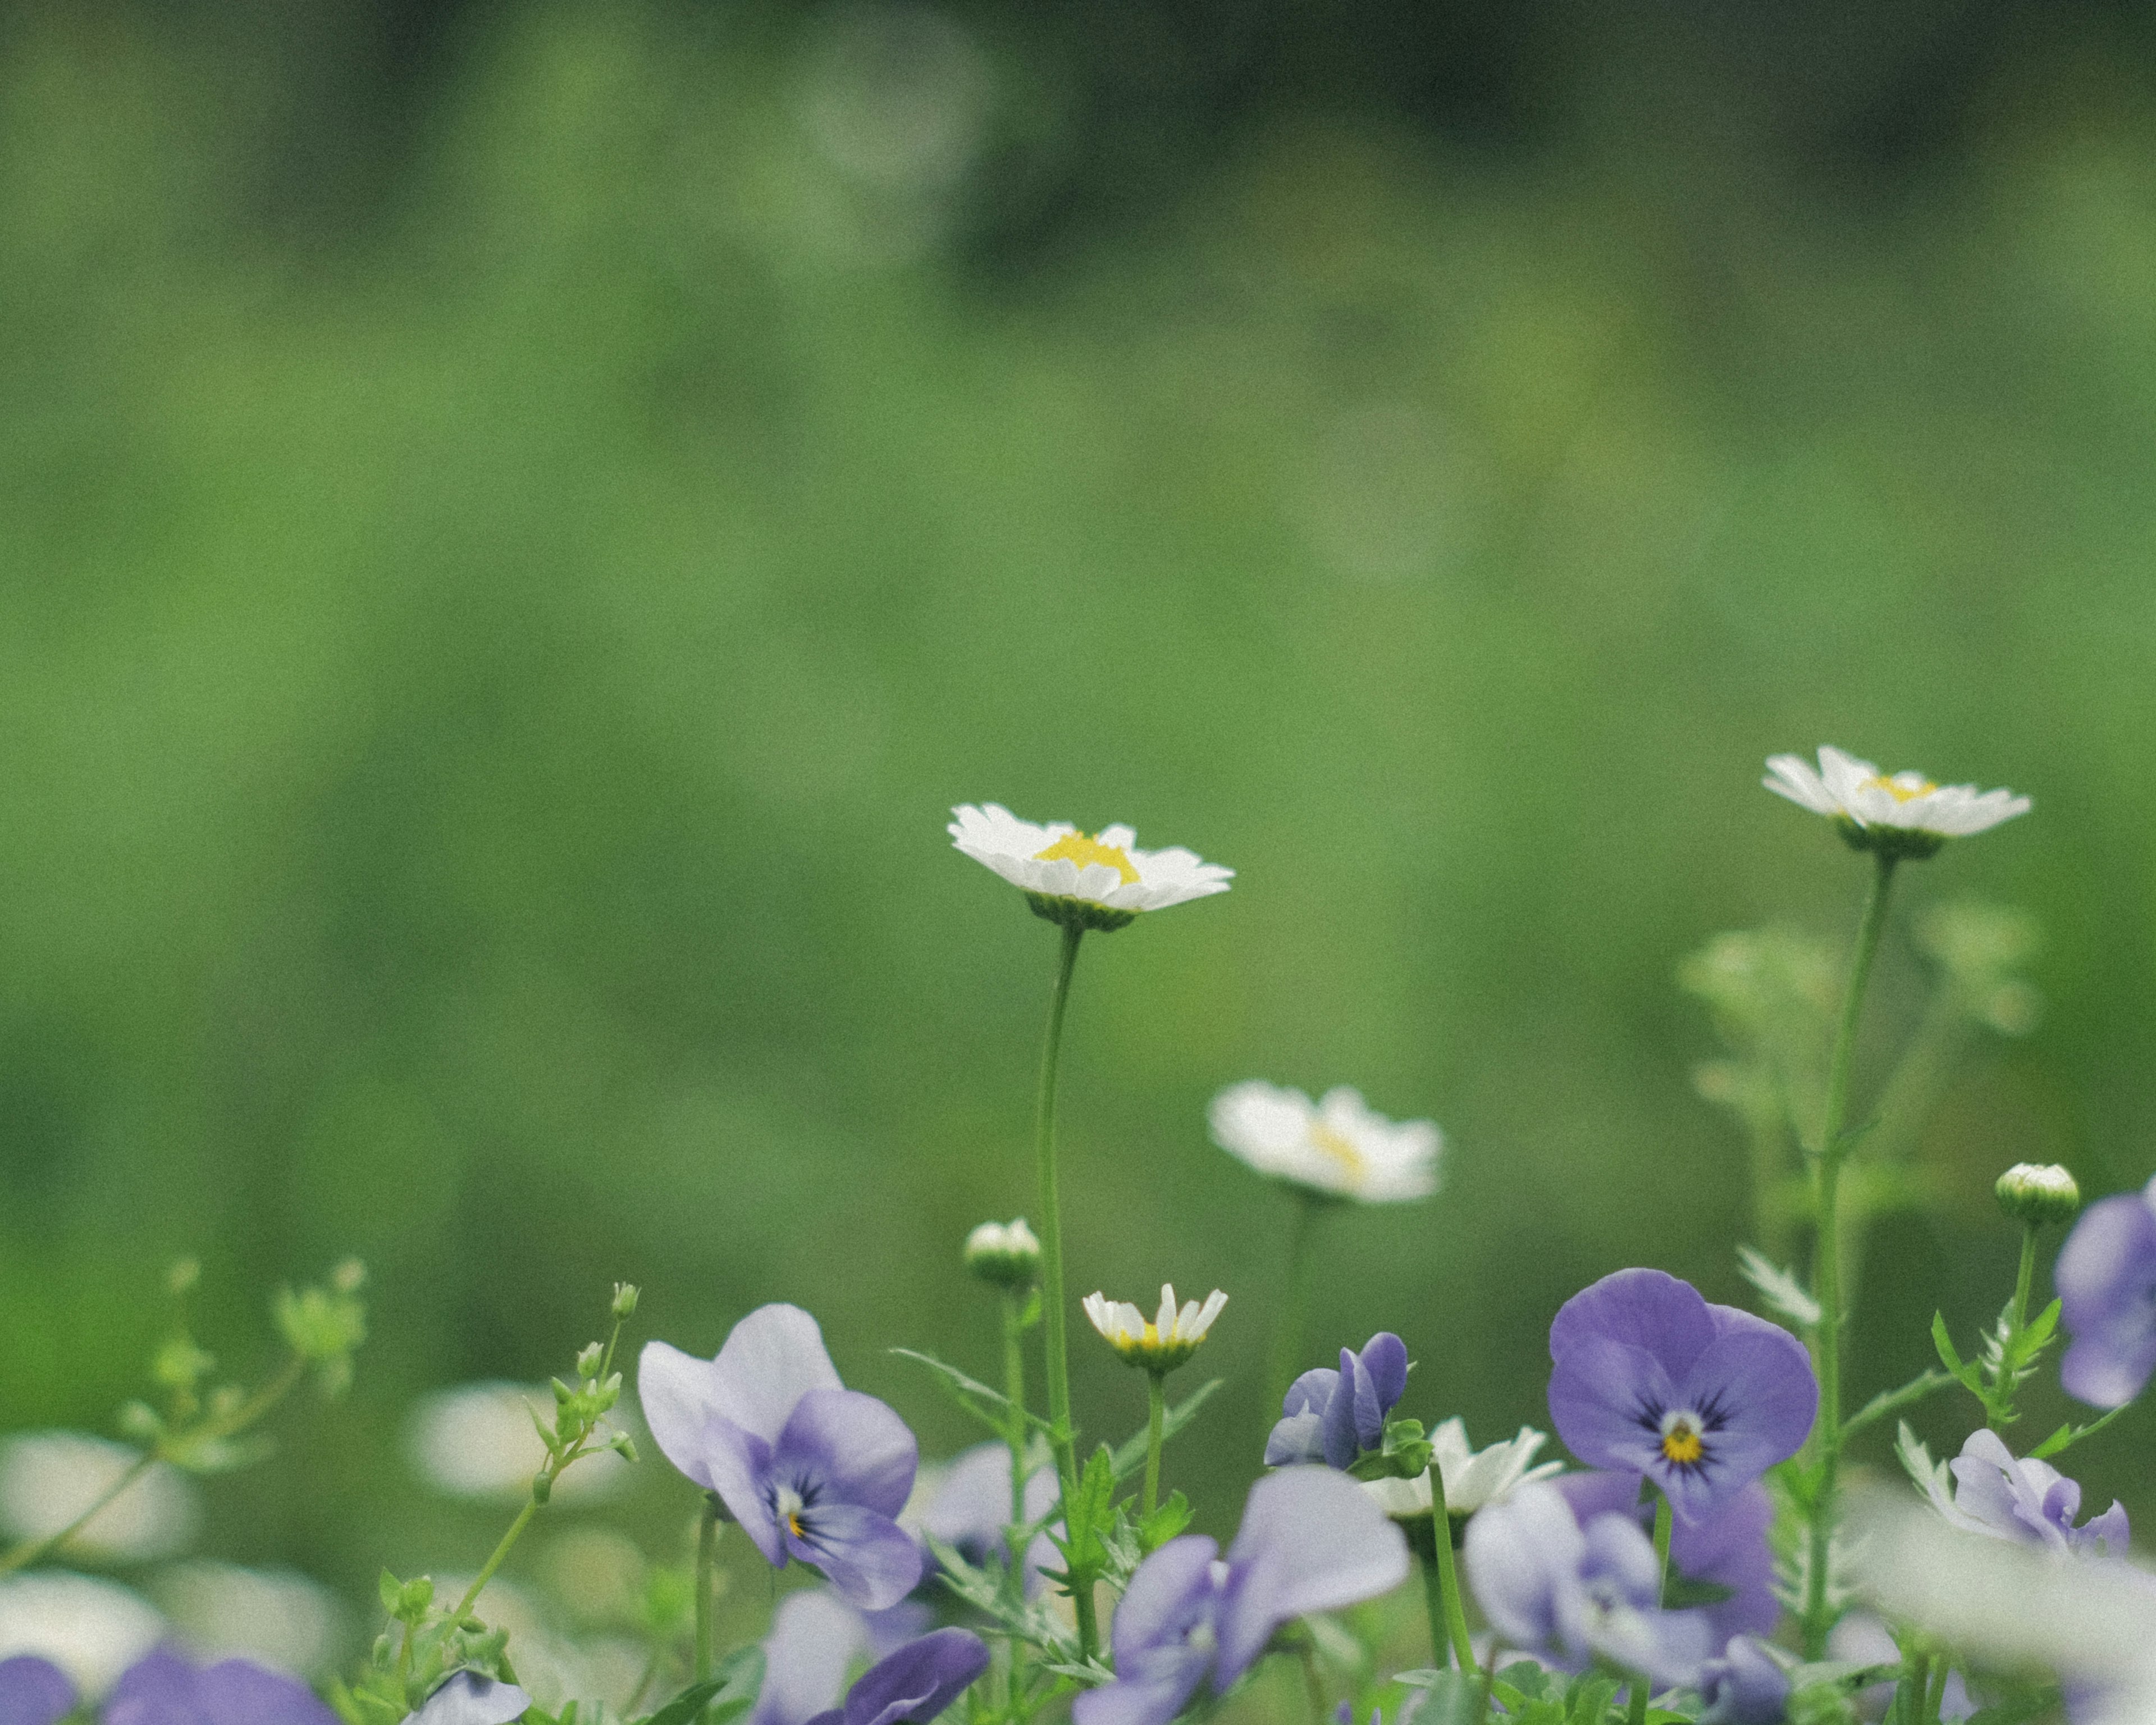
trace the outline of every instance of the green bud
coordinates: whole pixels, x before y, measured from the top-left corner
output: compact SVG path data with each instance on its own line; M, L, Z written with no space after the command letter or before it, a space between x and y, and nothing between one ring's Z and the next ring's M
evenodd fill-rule
M365 1308L348 1290L311 1286L299 1291L279 1290L273 1310L279 1329L293 1352L311 1362L327 1361L350 1353L366 1337Z
M634 1285L617 1282L613 1288L612 1316L618 1320L625 1321L635 1313L640 1291Z
M553 1475L543 1469L533 1477L531 1491L531 1499L535 1504L542 1506L547 1503L551 1497Z
M605 1351L601 1343L593 1342L578 1353L576 1363L576 1369L580 1378L588 1380L596 1378L603 1362Z
M552 1393L558 1405L566 1407L575 1398L576 1391L557 1377L550 1380Z
M2063 1223L2076 1215L2081 1203L2077 1184L2070 1173L2061 1166L2019 1163L2001 1174L1994 1186L1994 1194L2006 1215L2030 1225Z
M978 1225L968 1236L963 1251L963 1264L971 1274L990 1285L1015 1291L1030 1287L1038 1278L1041 1250L1040 1242L1023 1217L1006 1224L989 1221Z

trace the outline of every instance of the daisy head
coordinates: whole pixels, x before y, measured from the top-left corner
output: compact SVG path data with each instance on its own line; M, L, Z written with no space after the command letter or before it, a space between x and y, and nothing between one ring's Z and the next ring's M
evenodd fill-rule
M1941 786L1913 770L1884 774L1873 764L1825 745L1819 750L1817 770L1797 755L1770 757L1764 787L1811 811L1832 819L1850 845L1895 860L1926 858L1936 853L1947 839L1977 834L2029 811L2031 799L1999 788L1979 793L1974 785Z
M1067 927L1106 931L1124 927L1139 914L1227 891L1235 870L1203 860L1182 846L1150 851L1137 849L1132 828L1113 824L1091 836L1064 821L1038 824L1019 819L999 804L957 806L949 829L955 847L1022 890L1036 915Z
M1163 1284L1158 1314L1150 1319L1132 1302L1109 1301L1099 1291L1085 1297L1082 1307L1093 1326L1124 1360L1161 1374L1185 1363L1197 1349L1229 1298L1216 1288L1202 1304L1193 1300L1178 1305L1172 1286Z
M1321 1194L1371 1203L1402 1201L1428 1197L1438 1189L1437 1163L1443 1140L1438 1127L1428 1121L1393 1122L1369 1109L1358 1091L1345 1086L1332 1088L1315 1103L1304 1092L1252 1080L1229 1086L1215 1096L1208 1112L1214 1142L1260 1173Z

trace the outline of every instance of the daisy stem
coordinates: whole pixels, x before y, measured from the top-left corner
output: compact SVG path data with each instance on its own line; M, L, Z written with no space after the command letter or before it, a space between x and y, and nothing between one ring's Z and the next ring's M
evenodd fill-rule
M1024 1452L1027 1434L1024 1362L1023 1343L1024 1317L1023 1296L1017 1290L1005 1289L1002 1296L1003 1306L1006 1396L1009 1404L1010 1417L1006 1435L1011 1457L1010 1523L1014 1527L1024 1524L1025 1486Z
M1817 1169L1814 1293L1821 1310L1815 1341L1820 1397L1816 1425L1816 1479L1810 1525L1803 1625L1806 1656L1821 1658L1835 1615L1829 1589L1840 1442L1840 1337L1845 1317L1840 1276L1838 1176L1846 1151L1844 1133L1851 1064L1864 996L1883 927L1896 860L1890 853L1875 852L1874 871L1860 922L1845 999L1830 1066L1823 1122L1816 1155Z
M1148 1414L1147 1455L1141 1514L1150 1517L1158 1505L1165 1404L1165 1373L1151 1371L1147 1373L1148 1390Z
M694 1679L700 1682L710 1677L712 1666L714 1573L719 1523L716 1494L707 1494L698 1530L694 1603Z
M2038 1224L2025 1223L2013 1311L2013 1327L2017 1333L2026 1327L2036 1253Z
M1313 1193L1299 1192L1291 1229L1287 1261L1287 1299L1276 1330L1270 1377L1271 1398L1276 1402L1284 1398L1297 1374L1314 1267L1313 1242L1322 1202Z
M1065 1013L1084 927L1074 921L1063 925L1059 967L1050 1002L1041 1065L1036 1122L1036 1149L1042 1221L1044 1351L1051 1440L1064 1503L1075 1502L1077 1478L1069 1393L1065 1298L1055 1141L1056 1083ZM1098 1629L1091 1589L1085 1586L1073 1597L1083 1656L1090 1660L1098 1649Z

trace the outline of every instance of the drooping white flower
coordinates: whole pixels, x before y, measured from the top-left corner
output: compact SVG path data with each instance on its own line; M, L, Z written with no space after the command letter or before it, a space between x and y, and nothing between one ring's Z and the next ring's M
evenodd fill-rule
M0 1526L16 1540L44 1539L69 1527L141 1461L139 1450L81 1432L49 1430L22 1434L0 1445ZM198 1501L190 1481L161 1462L148 1469L69 1539L67 1554L109 1559L138 1560L162 1556L180 1548L192 1538L200 1517Z
M553 1394L545 1387L485 1380L432 1393L415 1403L407 1426L407 1452L417 1471L442 1495L463 1499L510 1501L529 1493L532 1477L547 1461L547 1450L533 1425L533 1409L552 1410ZM564 1471L553 1484L554 1498L585 1499L604 1495L624 1484L629 1465L612 1450L593 1450Z
M45 1658L64 1671L88 1699L100 1699L121 1674L162 1640L167 1626L160 1615L136 1593L114 1582L64 1571L40 1570L0 1578L0 1659L26 1654Z
M1368 1108L1358 1091L1343 1086L1330 1090L1315 1104L1304 1092L1252 1080L1229 1086L1215 1096L1208 1111L1214 1141L1260 1173L1320 1192L1372 1203L1412 1200L1430 1196L1438 1188L1437 1164L1443 1139L1438 1127L1429 1121L1393 1122Z
M1150 851L1137 849L1132 828L1113 824L1091 836L1065 821L1037 824L1019 819L998 804L957 806L948 829L956 847L1025 892L1036 913L1057 922L1104 930L1122 927L1141 912L1161 909L1228 890L1235 870L1203 860L1182 846Z
M1192 1300L1178 1306L1172 1285L1163 1285L1158 1316L1150 1321L1135 1303L1110 1301L1096 1291L1081 1303L1092 1325L1126 1361L1162 1373L1185 1362L1203 1340L1229 1297L1216 1288L1202 1304Z
M1794 754L1770 757L1763 786L1802 807L1837 821L1851 844L1865 849L1892 849L1901 855L1928 855L1947 838L1973 835L2029 811L2031 799L2000 788L1979 793L1974 785L1940 786L1913 770L1883 774L1876 765L1825 745L1818 752L1818 769Z
M1442 1478L1449 1516L1468 1516L1489 1504L1504 1501L1518 1487L1563 1472L1561 1461L1533 1465L1533 1458L1547 1440L1547 1435L1524 1425L1515 1438L1474 1451L1469 1443L1462 1420L1456 1416L1442 1422L1431 1435L1432 1461ZM1432 1513L1433 1502L1429 1476L1425 1473L1409 1479L1390 1477L1364 1481L1364 1487L1395 1519L1409 1519Z

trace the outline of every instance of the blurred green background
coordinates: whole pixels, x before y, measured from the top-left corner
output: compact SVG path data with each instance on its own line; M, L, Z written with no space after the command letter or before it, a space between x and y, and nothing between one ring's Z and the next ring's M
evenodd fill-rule
M214 1490L216 1555L298 1563L363 1599L376 1568L472 1566L500 1522L428 1496L398 1436L424 1389L562 1369L619 1277L645 1287L636 1332L708 1352L754 1303L808 1305L850 1382L892 1399L939 1455L973 1436L893 1343L989 1368L993 1308L957 1268L968 1227L1029 1209L1033 1067L1055 936L942 831L959 800L1183 844L1239 870L1235 891L1087 943L1067 1043L1064 1145L1073 1291L1230 1292L1204 1362L1231 1385L1169 1464L1222 1532L1256 1465L1286 1204L1205 1141L1205 1101L1231 1080L1342 1084L1448 1132L1442 1197L1333 1224L1313 1345L1399 1329L1420 1362L1411 1412L1463 1412L1481 1441L1543 1417L1546 1323L1567 1293L1614 1266L1656 1262L1730 1300L1752 1202L1743 1134L1692 1090L1714 1033L1674 973L1714 932L1779 920L1845 941L1863 874L1826 827L1756 788L1763 756L1820 743L2035 796L2035 815L1908 871L1865 1054L1869 1086L1921 1009L1910 916L1964 892L2030 909L2046 931L2034 1034L1979 1038L1914 1147L1932 1201L1883 1220L1867 1260L1851 1381L1858 1399L1921 1368L1935 1304L1968 1335L2006 1296L2015 1247L1987 1189L2010 1161L2064 1159L2096 1194L2156 1167L2150 760L2156 749L2156 26L2137 8L1908 1L1876 7L988 4L289 7L203 4L11 12L0 33L0 1307L8 1315L0 1424L110 1430L161 1324L161 1266L182 1251L206 1262L202 1337L238 1370L268 1358L265 1291L357 1251L372 1266L375 1329L346 1405L281 1417L279 1458ZM2138 1414L2076 1452L2092 1497L2156 1515L2156 1466ZM1096 1434L1137 1426L1142 1388L1078 1332L1078 1403ZM671 1555L691 1493L655 1461L613 1516ZM1971 1406L1936 1403L1926 1433L1958 1445Z

